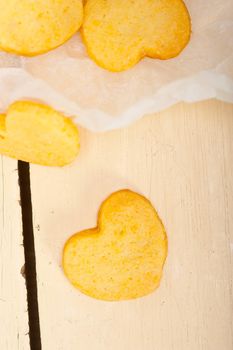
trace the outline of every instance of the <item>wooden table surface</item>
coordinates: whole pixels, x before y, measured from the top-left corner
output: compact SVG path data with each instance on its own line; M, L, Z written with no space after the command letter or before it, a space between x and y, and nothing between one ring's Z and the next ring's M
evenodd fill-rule
M146 117L126 129L100 134L93 134L84 130L80 130L82 147L80 155L72 165L61 169L30 165L34 236L36 256L38 299L42 350L233 350L233 261L233 106L215 101L208 101L193 105L179 104L157 115ZM160 288L152 295L133 301L114 303L97 301L81 294L71 286L64 276L61 267L61 255L63 246L67 238L76 231L94 226L99 205L112 192L122 188L129 188L137 191L150 199L158 211L166 227L169 241L169 251ZM17 162L3 157L0 166L0 350L29 350L27 299L24 270L24 254L21 217L20 194L18 184Z

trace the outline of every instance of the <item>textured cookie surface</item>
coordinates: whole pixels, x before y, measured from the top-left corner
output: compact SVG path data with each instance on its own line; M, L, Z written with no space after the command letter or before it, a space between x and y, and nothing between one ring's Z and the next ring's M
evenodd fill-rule
M0 48L6 51L18 54L30 56L46 52L62 44L70 38L81 26L83 18L83 7L82 0L0 0Z
M119 0L87 0L85 4L84 13L84 21L82 29L83 37L89 54L100 66L111 71L120 71L125 70L133 66L142 58L146 56L154 58L165 59L171 58L177 56L187 44L190 38L191 26L189 14L182 0L135 0L131 1Z
M165 231L163 225L151 203L146 199L140 195L128 190L122 190L111 195L102 205L99 213L98 222L98 227L77 233L68 240L64 248L63 257L63 267L66 275L73 285L89 296L99 299L111 301L137 298L149 294L158 287L161 279L163 266L167 255L167 240Z
M70 119L65 117L51 108L47 106L31 102L19 101L10 106L6 115L0 115L0 154L1 154L21 160L37 164L51 166L63 166L73 161L77 155L79 150L79 137L77 128Z

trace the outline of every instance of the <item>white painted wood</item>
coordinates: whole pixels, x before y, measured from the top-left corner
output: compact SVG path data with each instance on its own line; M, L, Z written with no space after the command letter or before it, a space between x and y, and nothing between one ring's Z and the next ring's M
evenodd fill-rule
M82 150L80 156L74 164L63 169L54 169L36 166L31 167L32 186L40 313L43 350L109 350L233 350L233 300L232 295L233 211L233 107L219 102L212 101L191 105L178 105L158 115L145 118L127 129L103 134L92 134L86 131L81 131ZM151 199L160 214L167 229L169 241L169 252L161 287L152 295L135 301L115 303L97 301L81 294L71 286L64 276L60 265L63 245L68 237L75 232L95 225L97 212L100 204L111 192L126 187L138 191Z
M8 159L0 156L0 350L29 350L27 299L25 281L22 275L23 270L21 270L24 265L24 258L21 216L21 210L19 202L20 198L18 182L17 161Z

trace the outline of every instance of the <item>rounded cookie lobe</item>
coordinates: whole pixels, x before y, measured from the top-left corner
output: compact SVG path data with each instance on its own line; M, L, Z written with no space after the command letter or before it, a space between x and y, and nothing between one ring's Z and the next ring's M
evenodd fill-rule
M63 253L63 267L66 275L72 284L82 292L97 299L112 301L132 299L144 296L155 290L159 285L162 274L163 267L167 254L167 239L164 227L155 210L149 201L142 196L134 192L127 190L123 190L115 193L105 200L100 209L98 219L98 227L80 232L70 238L66 243Z
M80 146L79 143L79 136L77 128L70 119L46 105L41 104L29 101L17 101L10 106L7 112L6 116L0 116L0 154L1 154L24 161L37 164L51 166L63 166L72 162L78 154Z
M90 56L98 65L110 71L117 72L122 71L134 66L141 59L147 56L152 58L167 59L177 56L189 42L191 31L191 24L189 14L182 0L136 0L132 1L116 0L88 0L85 5L84 12L84 20L82 28L83 38Z
M0 49L13 53L28 56L34 56L48 51L61 45L77 32L82 23L83 17L83 7L82 0L38 0L34 1L30 0L0 0Z

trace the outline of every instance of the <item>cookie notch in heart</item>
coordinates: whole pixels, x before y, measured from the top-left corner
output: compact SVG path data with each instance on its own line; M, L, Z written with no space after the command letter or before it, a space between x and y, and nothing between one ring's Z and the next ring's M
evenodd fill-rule
M86 230L74 235L66 242L63 253L63 267L65 274L72 284L82 292L94 298L109 301L127 300L144 296L154 291L159 285L162 274L163 267L167 256L167 239L165 229L158 215L150 202L144 197L136 193L129 190L122 190L114 193L104 201L99 212L97 228Z
M60 113L54 110L48 106L28 101L19 101L12 104L9 108L6 115L0 115L0 154L24 161L37 164L51 166L63 166L73 162L79 151L79 136L77 128L73 123L70 118L65 117Z
M137 0L133 1L117 0L87 0L84 9L84 20L82 28L82 34L89 56L100 66L112 72L119 72L131 68L143 58L147 56L152 58L165 59L176 57L184 48L190 40L191 28L191 23L188 11L182 0Z

